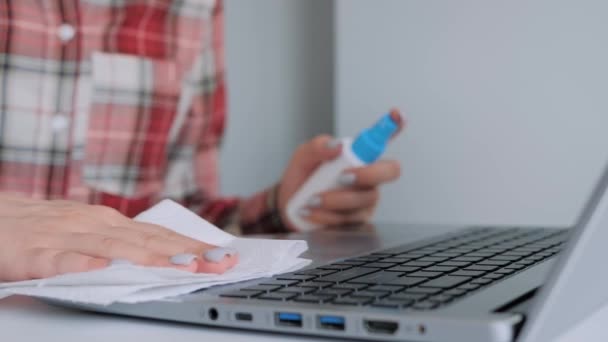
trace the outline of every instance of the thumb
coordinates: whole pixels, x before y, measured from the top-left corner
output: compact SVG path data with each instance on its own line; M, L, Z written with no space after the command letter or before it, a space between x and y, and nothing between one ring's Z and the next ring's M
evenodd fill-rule
M297 168L305 172L312 171L325 161L331 160L340 155L342 147L341 145L341 141L328 135L321 135L314 138L308 142L300 146L296 152L293 162Z

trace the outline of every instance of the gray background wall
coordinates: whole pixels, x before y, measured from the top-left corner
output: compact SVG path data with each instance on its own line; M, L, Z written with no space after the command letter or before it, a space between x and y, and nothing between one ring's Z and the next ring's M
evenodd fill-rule
M411 122L409 132L392 146L391 154L403 162L405 176L394 186L386 188L378 218L390 221L565 225L575 219L608 157L608 46L606 42L608 3L600 0L568 1L561 0L509 1L468 0L452 1L392 0L375 1L357 0L337 0L337 76L336 81L337 129L340 134L347 134L367 124L378 114L393 104L405 109Z
M222 180L221 187L224 194L250 194L278 181L283 169L296 146L321 132L329 133L333 131L333 6L331 1L321 0L227 0L225 4L226 24L226 43L229 110L228 130L223 145L221 162Z
M568 1L561 0L511 1L336 0L334 14L331 0L227 0L227 51L230 116L228 132L222 155L223 189L226 194L248 194L277 180L294 147L318 132L330 131L335 104L335 127L339 135L352 135L394 104L406 110L410 123L409 131L392 145L388 156L401 160L404 170L402 181L385 188L377 220L402 222L524 224L565 225L573 222L608 156L608 99L605 95L608 81L608 46L605 42L607 3L600 0Z

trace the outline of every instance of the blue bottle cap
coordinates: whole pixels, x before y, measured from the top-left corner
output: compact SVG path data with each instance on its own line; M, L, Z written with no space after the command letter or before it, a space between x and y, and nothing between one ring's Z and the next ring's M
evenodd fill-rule
M359 159L367 164L372 163L378 159L383 153L390 138L398 130L398 124L391 118L390 113L384 116L373 126L362 131L352 144L352 151Z

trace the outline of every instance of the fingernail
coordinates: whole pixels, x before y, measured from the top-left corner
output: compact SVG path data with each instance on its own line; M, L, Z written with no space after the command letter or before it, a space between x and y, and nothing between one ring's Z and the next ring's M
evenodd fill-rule
M308 217L310 214L310 210L305 208L303 208L298 211L298 214L303 217Z
M341 145L341 141L338 139L332 139L334 140L330 140L327 144L327 148L332 149L334 149Z
M356 179L356 175L352 173L344 173L339 176L338 181L340 184L348 186L348 185L352 185L354 184Z
M109 265L111 266L126 265L134 265L132 262L126 259L112 259Z
M197 256L193 254L183 253L182 254L178 254L173 256L170 258L170 262L175 265L190 265L193 261L197 259Z
M314 207L312 208L319 207L320 207L322 201L320 196L312 196L314 197L310 198L307 204L310 207Z
M227 247L220 247L208 251L203 254L204 259L210 262L218 263L222 260L227 256L232 256L237 254L237 251L235 249Z

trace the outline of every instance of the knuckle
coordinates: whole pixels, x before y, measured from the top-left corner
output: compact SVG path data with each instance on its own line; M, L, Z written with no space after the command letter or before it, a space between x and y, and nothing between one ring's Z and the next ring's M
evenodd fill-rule
M107 206L101 205L91 205L90 207L93 212L101 217L109 218L113 219L122 218L123 216L119 211L113 208Z
M321 134L314 137L313 138L311 141L312 145L317 146L321 146L325 144L327 144L325 143L333 138L329 135L325 134Z
M107 251L111 251L115 249L118 241L114 238L105 236L101 237L99 241L99 245L102 249Z

